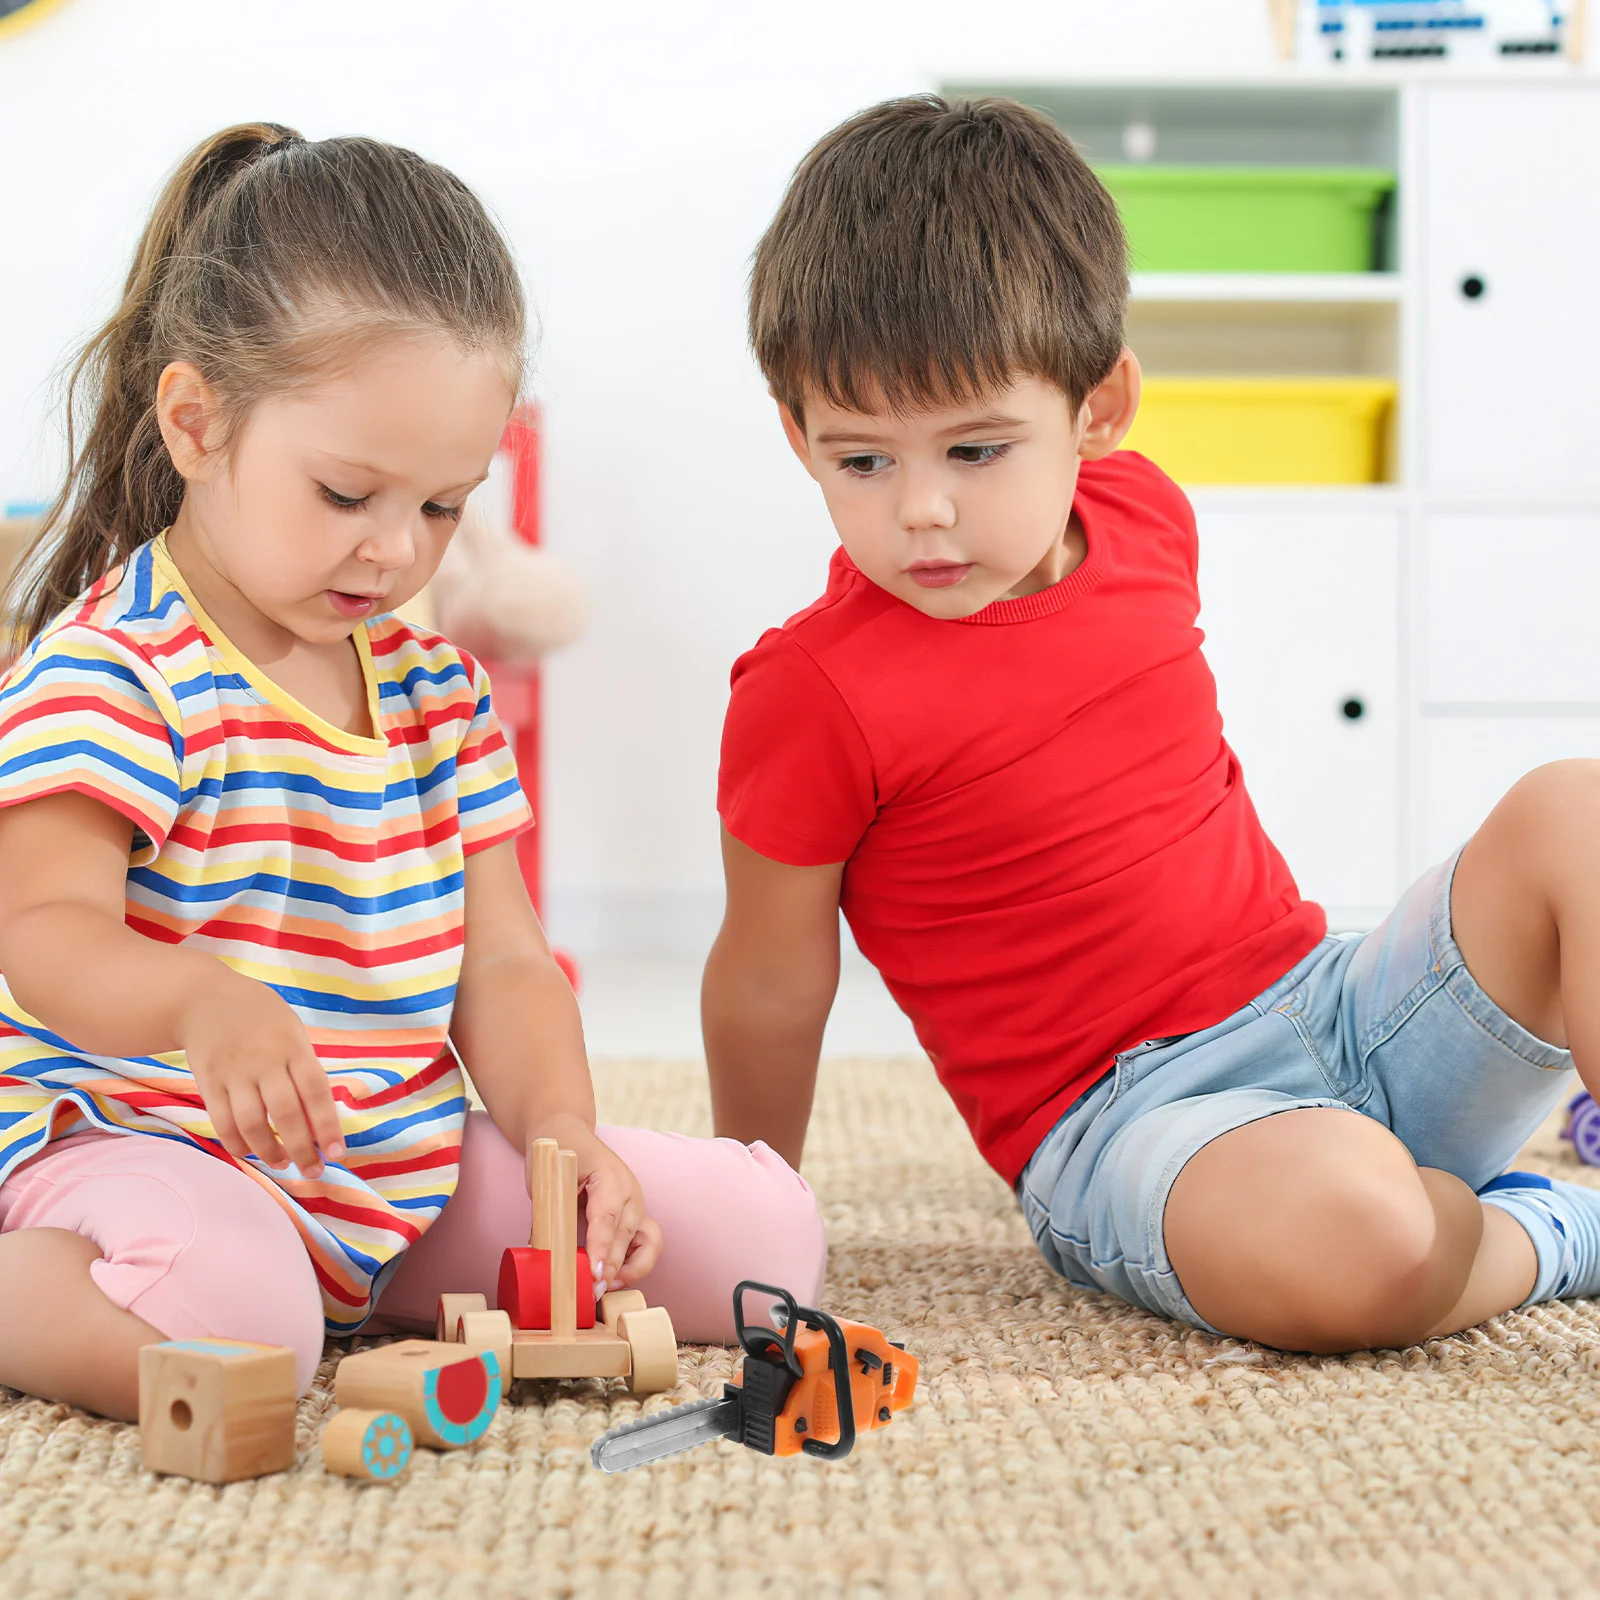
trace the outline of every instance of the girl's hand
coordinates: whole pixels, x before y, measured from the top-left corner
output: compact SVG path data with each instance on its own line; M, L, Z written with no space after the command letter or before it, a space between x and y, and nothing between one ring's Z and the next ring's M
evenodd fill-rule
M219 1140L230 1155L241 1160L252 1153L269 1167L281 1170L292 1161L303 1177L315 1179L325 1171L322 1153L335 1162L346 1154L328 1076L314 1052L302 1022L292 1008L267 986L226 969L195 993L180 1017L179 1039Z
M586 1126L573 1120L556 1129L545 1130L541 1136L556 1137L564 1148L573 1149L578 1157L578 1190L583 1199L587 1223L586 1250L595 1273L592 1291L597 1296L607 1290L628 1287L642 1280L653 1268L660 1255L663 1242L659 1224L646 1213L641 1185L626 1164Z

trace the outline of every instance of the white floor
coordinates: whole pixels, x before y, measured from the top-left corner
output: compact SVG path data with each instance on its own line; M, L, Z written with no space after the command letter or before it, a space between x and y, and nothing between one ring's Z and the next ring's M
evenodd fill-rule
M589 1052L592 1057L636 1057L699 1058L703 1055L699 1019L700 963L685 959L594 956L580 964L580 1000ZM860 960L846 962L824 1040L824 1055L884 1055L921 1054L912 1029L889 996L875 970Z

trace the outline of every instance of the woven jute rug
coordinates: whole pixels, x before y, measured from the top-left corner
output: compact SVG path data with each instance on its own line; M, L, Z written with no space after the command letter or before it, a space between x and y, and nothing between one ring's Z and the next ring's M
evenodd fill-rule
M587 1448L602 1429L640 1414L620 1384L519 1384L484 1442L456 1455L421 1451L399 1484L364 1486L326 1475L314 1443L331 1407L332 1344L316 1389L301 1405L299 1465L288 1474L218 1489L142 1473L135 1430L11 1395L0 1410L0 1594L381 1600L387 1596L1052 1596L1593 1596L1600 1588L1600 1314L1591 1303L1553 1305L1419 1348L1339 1358L1294 1357L1193 1333L1059 1282L1039 1262L1009 1193L978 1158L923 1062L854 1061L824 1067L806 1172L825 1202L832 1252L822 1304L907 1340L923 1361L919 1403L840 1464L766 1459L724 1442L615 1478L592 1469ZM708 1128L703 1070L695 1064L634 1062L596 1068L604 1117L702 1133ZM718 1350L684 1352L679 1391L647 1401L647 1412L719 1391L734 1359ZM1549 1130L1533 1145L1529 1165L1585 1176Z

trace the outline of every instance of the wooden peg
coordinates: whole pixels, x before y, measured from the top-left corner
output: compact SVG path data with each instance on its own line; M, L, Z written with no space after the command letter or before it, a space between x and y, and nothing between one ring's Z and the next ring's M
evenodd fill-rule
M329 1471L344 1476L372 1481L386 1481L397 1477L409 1463L413 1452L412 1432L404 1417L394 1411L339 1410L325 1427L321 1440L324 1463Z
M552 1250L552 1211L559 1170L559 1146L554 1139L535 1140L530 1156L530 1192L532 1199L532 1221L530 1248L538 1250Z
M141 1453L148 1470L219 1484L285 1470L294 1465L297 1382L294 1353L290 1348L218 1339L194 1339L147 1345L139 1351Z
M572 1338L576 1332L576 1238L577 1160L575 1151L560 1150L558 1154L558 1165L550 1214L550 1226L553 1243L551 1250L551 1312L550 1331L556 1338ZM591 1284L583 1287L593 1297Z
M335 1400L341 1408L396 1411L407 1420L416 1443L436 1448L459 1448L475 1441L489 1428L501 1397L499 1361L493 1351L465 1352L461 1345L409 1339L350 1356L341 1361L335 1373Z

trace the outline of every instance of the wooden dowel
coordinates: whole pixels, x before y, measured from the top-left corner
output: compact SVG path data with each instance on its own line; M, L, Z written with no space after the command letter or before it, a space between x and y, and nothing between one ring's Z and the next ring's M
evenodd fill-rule
M554 1203L550 1210L551 1292L551 1333L558 1338L571 1338L576 1336L576 1228L577 1164L575 1152L563 1150L559 1152L559 1170L554 1186Z
M530 1191L533 1203L530 1248L542 1250L551 1250L552 1227L551 1223L559 1165L559 1147L554 1139L535 1140L530 1156Z

